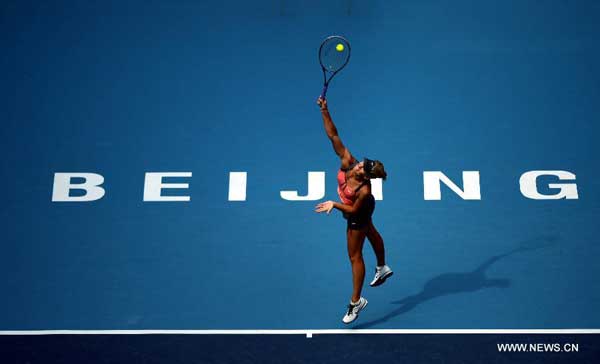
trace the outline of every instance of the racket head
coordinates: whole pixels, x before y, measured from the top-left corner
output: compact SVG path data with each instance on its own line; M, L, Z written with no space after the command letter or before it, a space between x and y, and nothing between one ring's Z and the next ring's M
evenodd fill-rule
M345 67L348 63L350 58L351 50L350 44L347 39L341 36L334 35L326 38L322 43L319 49L319 62L324 72L335 74Z

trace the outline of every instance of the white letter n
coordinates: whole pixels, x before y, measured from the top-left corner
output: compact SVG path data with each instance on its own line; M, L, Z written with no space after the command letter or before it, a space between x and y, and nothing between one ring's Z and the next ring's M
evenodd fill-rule
M479 176L479 171L463 171L463 190L462 190L440 171L423 171L424 193L424 200L441 200L441 187L440 182L442 182L464 200L481 200Z

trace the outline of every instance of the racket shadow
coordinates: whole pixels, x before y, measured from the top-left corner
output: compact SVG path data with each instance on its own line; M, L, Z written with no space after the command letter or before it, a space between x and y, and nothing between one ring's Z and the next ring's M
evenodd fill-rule
M510 280L502 278L488 278L486 275L486 270L498 261L514 254L541 249L554 245L558 242L559 237L556 235L538 237L519 243L516 248L506 253L494 256L488 259L472 271L468 272L455 272L442 274L434 277L427 281L421 291L414 295L405 297L399 300L390 302L400 306L380 318L357 325L352 328L357 329L363 329L370 328L376 325L384 323L394 318L412 310L419 305L425 302L440 297L455 294L472 292L488 288L506 288L510 286Z

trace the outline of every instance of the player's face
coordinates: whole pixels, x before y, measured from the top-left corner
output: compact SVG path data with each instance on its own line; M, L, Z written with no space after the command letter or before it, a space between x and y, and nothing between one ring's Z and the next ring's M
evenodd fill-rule
M365 174L364 169L364 162L359 162L354 168L354 170L355 174L359 175L363 175Z

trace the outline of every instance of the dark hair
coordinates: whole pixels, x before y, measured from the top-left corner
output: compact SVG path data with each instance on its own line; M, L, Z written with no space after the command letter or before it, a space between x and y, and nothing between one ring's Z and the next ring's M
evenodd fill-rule
M387 174L381 161L377 160L371 160L367 158L366 157L364 161L365 169L365 173L368 178L381 178L386 181L387 175Z
M382 162L378 160L376 160L373 168L371 172L372 175L376 178L380 178L384 180L385 181L387 177L387 173L385 171L384 166Z

